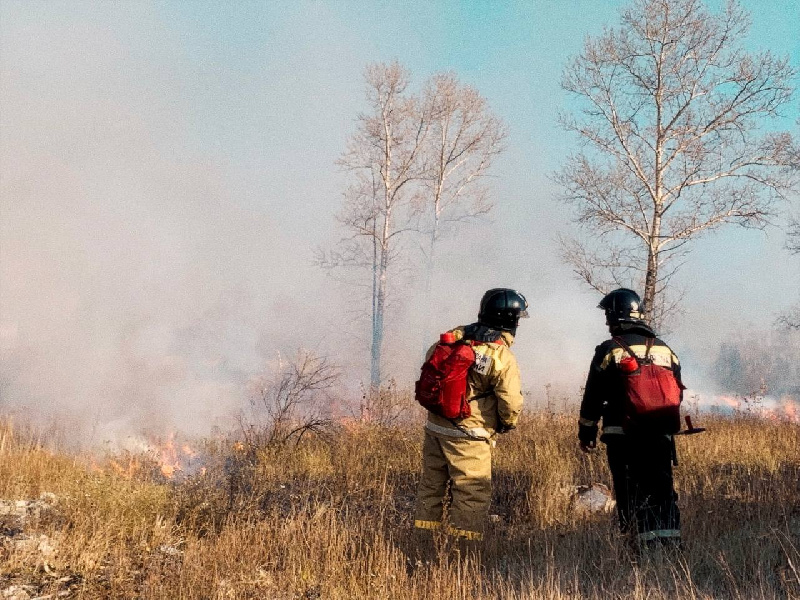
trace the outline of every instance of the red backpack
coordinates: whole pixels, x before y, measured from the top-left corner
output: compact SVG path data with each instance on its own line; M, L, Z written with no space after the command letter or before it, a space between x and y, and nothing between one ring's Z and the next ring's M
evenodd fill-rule
M466 398L468 391L468 374L475 361L475 353L470 343L466 341L456 341L452 332L442 333L439 342L428 360L422 365L420 378L415 385L415 399L428 411L448 419L462 419L471 416L471 410Z
M653 339L648 337L644 358L639 359L627 344L618 336L612 339L623 348L629 356L622 359L619 364L619 368L623 375L626 397L624 403L624 421L623 426L626 431L640 431L664 434L674 434L680 430L680 408L682 384L678 381L671 369L654 364L650 355Z

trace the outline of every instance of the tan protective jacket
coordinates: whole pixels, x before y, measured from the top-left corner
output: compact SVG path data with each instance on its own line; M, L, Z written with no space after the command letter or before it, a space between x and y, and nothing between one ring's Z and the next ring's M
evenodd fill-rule
M429 432L450 437L468 438L472 436L490 438L494 436L499 426L515 427L523 406L519 368L515 357L510 348L515 338L510 332L501 332L502 339L492 343L476 342L473 347L476 357L476 363L470 371L468 382L468 396L470 400L471 416L454 422L459 426L447 419L429 412L426 428ZM464 326L451 330L458 341L464 337ZM429 359L437 345L433 345L425 357Z

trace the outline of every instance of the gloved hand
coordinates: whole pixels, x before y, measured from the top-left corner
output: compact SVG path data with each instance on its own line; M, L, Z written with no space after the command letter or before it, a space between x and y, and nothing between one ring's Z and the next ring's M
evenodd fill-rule
M578 435L581 450L588 453L592 451L596 446L596 439L598 431L597 425L590 426L580 424Z
M512 425L501 423L500 423L497 429L497 433L500 434L504 434L516 428L516 425Z

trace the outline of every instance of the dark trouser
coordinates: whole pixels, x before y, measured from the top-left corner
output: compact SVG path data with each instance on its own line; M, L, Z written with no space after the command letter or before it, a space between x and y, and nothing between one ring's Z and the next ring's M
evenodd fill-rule
M680 516L673 484L672 461L672 439L665 435L635 436L627 435L605 435L609 465L612 475L621 530L640 543L661 542L680 543Z

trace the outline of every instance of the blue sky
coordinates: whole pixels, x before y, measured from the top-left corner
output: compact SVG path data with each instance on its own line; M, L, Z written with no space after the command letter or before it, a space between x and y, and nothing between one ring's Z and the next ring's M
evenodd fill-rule
M355 317L367 311L359 296L328 278L312 265L313 248L337 240L334 219L347 178L335 165L364 106L363 69L369 62L400 60L418 84L435 72L450 70L482 92L509 129L508 149L493 168L493 197L498 206L491 222L470 230L470 236L491 238L467 272L452 255L444 259L436 307L418 307L413 290L394 304L387 351L390 369L400 380L413 380L419 361L419 313L428 310L443 329L472 319L482 290L498 285L517 287L533 301L533 318L521 328L517 349L526 386L537 394L550 382L575 395L594 347L605 333L595 294L584 289L558 260L554 234L569 230L568 218L548 177L578 144L557 127L556 115L569 101L558 85L565 60L579 50L585 37L617 22L618 1L442 2L66 2L5 0L0 6L0 142L0 347L13 367L3 399L16 406L45 406L59 387L59 406L80 412L107 406L105 418L123 428L167 411L178 421L189 413L199 429L239 406L248 377L301 345L331 355L344 364L353 381L364 375L367 322ZM669 339L688 364L689 381L704 379L709 357L734 328L769 329L778 311L795 301L800 287L799 261L785 252L778 228L762 232L728 229L698 242L679 280L687 289L686 314ZM800 66L799 1L743 2L754 20L747 49L770 49ZM779 125L798 133L800 94Z

